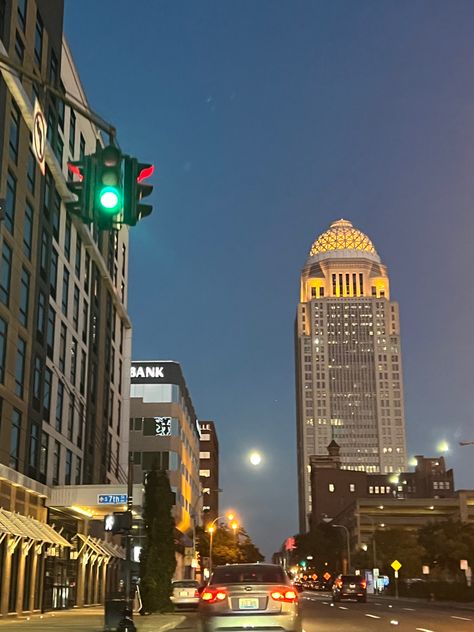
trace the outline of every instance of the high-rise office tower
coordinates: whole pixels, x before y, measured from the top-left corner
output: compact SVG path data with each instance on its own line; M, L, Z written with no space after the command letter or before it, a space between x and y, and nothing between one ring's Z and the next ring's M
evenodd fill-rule
M407 465L399 317L398 304L391 300L388 273L370 239L348 221L342 219L332 223L328 230L319 236L313 244L301 275L300 300L298 305L295 329L298 477L300 531L306 531L311 510L310 455L325 454L328 445L334 438L341 448L341 464L344 468L389 474L404 471Z

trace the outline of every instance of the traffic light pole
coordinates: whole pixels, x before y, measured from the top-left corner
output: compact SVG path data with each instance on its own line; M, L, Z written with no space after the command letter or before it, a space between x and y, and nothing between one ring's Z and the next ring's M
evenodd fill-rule
M129 530L126 535L125 581L126 601L127 607L129 611L133 612L133 603L131 598L132 582L131 546L132 530ZM127 491L128 500L127 505L127 511L132 512L133 506L133 453L129 451L128 468Z

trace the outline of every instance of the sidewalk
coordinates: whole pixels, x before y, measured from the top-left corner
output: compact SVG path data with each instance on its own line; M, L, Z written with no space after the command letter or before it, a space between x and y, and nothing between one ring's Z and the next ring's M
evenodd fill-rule
M50 612L43 615L37 615L8 619L0 619L0 632L44 632L52 630L57 630L63 632L104 632L104 619L103 608L85 608L65 611ZM134 615L134 621L138 632L165 632L174 628L182 623L186 618L181 614L157 614L148 616Z

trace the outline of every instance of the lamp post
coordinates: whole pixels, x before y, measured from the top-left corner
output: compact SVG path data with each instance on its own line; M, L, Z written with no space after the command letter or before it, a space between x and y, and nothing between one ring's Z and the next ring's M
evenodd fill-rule
M346 526L338 524L331 524L331 527L344 529L344 530L346 534L347 554L347 563L348 567L347 572L350 573L351 571L351 564L350 543L350 536L348 528Z
M234 514L229 514L226 516L219 516L214 519L210 524L207 529L210 535L209 558L209 573L212 573L212 558L213 536L214 532L216 529L216 523L220 520L226 518L230 521L234 521ZM238 523L233 523L236 524Z
M196 525L197 521L196 510L198 504L200 500L204 495L204 494L208 492L201 491L191 508L191 516L193 523L192 541L193 543L193 561L196 557ZM220 487L216 489L210 489L209 492L218 492L219 493L223 491ZM195 569L194 572L195 575Z

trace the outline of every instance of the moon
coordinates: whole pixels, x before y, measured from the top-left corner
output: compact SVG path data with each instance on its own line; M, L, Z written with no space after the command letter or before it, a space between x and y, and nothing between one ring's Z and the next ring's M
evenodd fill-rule
M254 466L257 466L261 464L262 458L261 454L255 451L250 454L249 459L250 463Z

